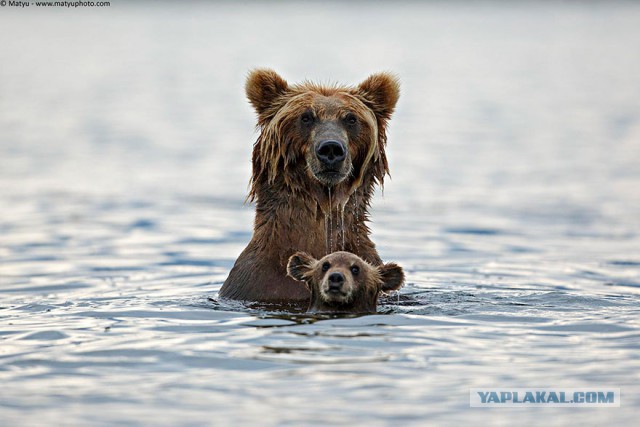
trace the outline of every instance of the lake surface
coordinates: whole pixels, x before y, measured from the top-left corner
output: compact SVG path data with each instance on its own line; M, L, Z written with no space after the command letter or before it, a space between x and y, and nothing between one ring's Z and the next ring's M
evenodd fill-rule
M152 3L113 1L111 8L1 8L0 84L0 424L5 425L451 425L631 425L637 422L640 388L640 4L628 2L556 2L302 3ZM392 178L373 200L373 237L383 258L403 265L409 281L399 295L384 300L375 316L322 318L219 301L216 295L232 264L251 236L253 206L243 204L249 178L255 117L244 97L243 82L249 68L271 66L292 82L304 79L356 83L380 69L394 71L402 80L402 96L388 132ZM623 401L619 408L469 408L469 389L483 387L620 387Z

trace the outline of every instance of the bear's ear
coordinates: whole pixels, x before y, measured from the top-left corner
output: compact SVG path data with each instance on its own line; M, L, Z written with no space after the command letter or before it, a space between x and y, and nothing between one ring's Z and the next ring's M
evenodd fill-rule
M394 263L388 263L378 267L381 276L382 282L381 290L384 292L388 292L392 291L397 290L403 285L404 281L404 273L402 267Z
M389 73L378 73L372 75L358 85L357 92L364 100L367 105L372 109L377 116L385 120L390 118L394 110L400 94L399 82L397 77Z
M305 281L309 278L308 274L312 269L313 265L316 261L313 257L308 254L304 252L297 252L289 258L287 267L287 271L288 275L297 280L301 281Z
M270 107L277 98L285 93L288 89L288 83L274 71L270 69L255 69L249 73L245 86L246 94L250 102L255 109L258 115L263 115L266 110Z

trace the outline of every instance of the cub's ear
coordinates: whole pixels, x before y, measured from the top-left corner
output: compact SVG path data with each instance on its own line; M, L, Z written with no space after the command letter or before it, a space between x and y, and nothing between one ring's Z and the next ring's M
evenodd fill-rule
M295 279L300 281L304 281L308 278L307 274L312 270L313 264L317 261L308 254L304 252L297 252L289 258L287 267L287 271L288 275Z
M378 73L372 75L358 85L356 93L360 95L368 106L372 109L377 116L385 120L390 118L394 110L400 94L400 85L397 77L389 73Z
M273 105L274 101L288 90L288 83L274 71L270 69L255 69L249 73L246 81L245 88L246 94L250 102L259 115L263 115L268 108Z
M402 267L394 263L388 263L378 267L378 269L382 279L382 283L381 290L384 292L388 292L392 291L397 290L404 284L404 273Z

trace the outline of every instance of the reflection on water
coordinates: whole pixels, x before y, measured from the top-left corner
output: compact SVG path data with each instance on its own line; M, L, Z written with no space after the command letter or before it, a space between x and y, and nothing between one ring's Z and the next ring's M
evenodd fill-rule
M126 5L114 3L108 10L0 10L0 23L8 36L0 45L0 195L0 417L7 425L68 424L345 424L461 425L481 421L506 425L513 411L469 409L469 387L621 387L622 407L613 409L544 408L517 411L521 423L631 424L640 401L640 305L640 98L639 5L632 3L481 3L305 4L304 8L287 3ZM245 206L254 120L241 89L246 71L254 66L271 66L293 81L307 78L356 83L373 71L390 70L401 75L403 93L390 129L389 154L393 178L373 203L373 233L383 259L402 263L410 283L398 294L383 299L376 316L309 316L292 307L268 307L217 300L217 290L251 234L252 206Z

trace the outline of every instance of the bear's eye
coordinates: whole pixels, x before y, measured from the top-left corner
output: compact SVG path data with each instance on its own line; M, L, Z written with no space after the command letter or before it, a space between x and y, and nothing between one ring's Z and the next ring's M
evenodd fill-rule
M325 262L322 266L322 271L326 272L330 268L330 264L329 262Z
M346 116L345 121L348 125L352 126L356 124L357 122L357 117L353 114L351 113Z
M356 265L355 265L351 267L351 271L354 276L359 274L360 270L360 268Z
M313 123L314 119L313 115L309 112L306 112L301 115L300 120L303 124L308 125L312 123Z

